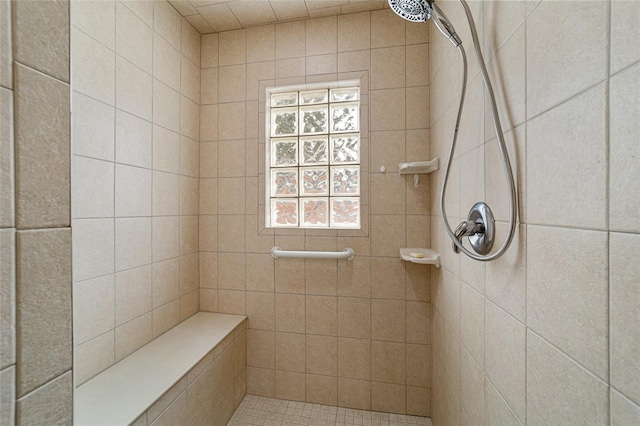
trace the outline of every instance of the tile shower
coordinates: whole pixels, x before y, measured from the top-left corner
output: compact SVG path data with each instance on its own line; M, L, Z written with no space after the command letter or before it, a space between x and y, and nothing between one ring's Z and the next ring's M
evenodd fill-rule
M167 2L71 2L70 11L49 4L47 25L38 11L2 2L2 258L3 264L2 421L13 422L14 399L18 424L27 423L36 403L70 422L71 365L62 361L30 382L24 349L35 342L71 356L70 302L66 293L40 309L53 309L59 332L49 339L27 332L26 299L29 282L43 283L39 275L4 273L28 253L36 253L44 268L70 254L67 235L73 228L74 378L77 386L197 311L247 314L247 390L250 395L366 410L433 417L434 424L563 423L580 420L626 425L640 421L639 373L637 310L640 247L637 176L639 94L638 2L571 2L472 2L515 162L521 205L519 233L505 258L486 265L452 254L439 215L440 172L419 182L397 174L397 163L447 156L458 87L458 59L431 25L406 23L387 8L202 35ZM272 230L264 229L264 88L354 78L364 81L363 144L363 232ZM475 60L470 57L469 95L448 210L460 219L474 201L484 199L495 206L499 231L507 217L502 178ZM62 158L52 163L62 168L53 193L27 174L28 154L43 151L28 144L35 136L22 137L28 117L71 124L71 152L63 127L56 136ZM337 250L353 246L357 255L353 261L274 259L268 254L274 244L289 250ZM433 247L443 255L443 268L402 263L398 256L399 247ZM20 221L47 216L27 204L29 191L45 193L72 216L51 221ZM49 102L59 118L20 108L31 100L19 97L34 79ZM453 1L441 4L465 40L470 40L463 18ZM5 314L18 307L16 343L5 343ZM23 185L33 179L33 187L5 188L6 158ZM49 33L71 39L71 68L64 47L46 45ZM71 293L70 270L49 280ZM17 286L22 296L5 308L5 289ZM3 358L15 348L24 352L19 360ZM14 57L6 56L5 40L12 40ZM50 242L29 241L30 237L52 237ZM15 220L5 212L15 202ZM55 192L72 194L73 204Z

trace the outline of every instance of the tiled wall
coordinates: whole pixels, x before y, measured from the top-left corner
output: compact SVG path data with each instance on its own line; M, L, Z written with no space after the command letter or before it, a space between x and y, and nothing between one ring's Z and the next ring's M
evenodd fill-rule
M196 312L199 308L198 273L198 207L200 68L200 35L168 2L72 1L71 6L72 91L72 183L75 376L77 386Z
M69 6L67 2L15 2L1 1L0 6L0 281L1 294L0 315L1 324L0 359L0 423L4 425L53 423L72 424L72 353L71 252L69 160Z
M243 399L246 393L246 361L247 357L246 348L246 319L213 349L170 389L166 392L144 413L133 422L131 426L164 425L170 426L185 424L204 424L216 426L225 426Z
M432 242L443 255L443 268L432 271L433 335L433 420L436 425L479 424L638 424L640 420L640 357L640 315L637 302L640 298L640 200L636 182L640 176L638 135L640 110L640 55L638 22L640 3L632 1L540 1L479 1L471 3L491 75L517 178L520 198L520 224L512 246L502 259L484 264L453 254L441 221L437 196L432 199ZM498 220L499 245L509 221L507 190L484 91L466 23L458 2L440 2L460 33L469 54L470 71L466 106L447 202L453 225L458 223L475 201L487 200ZM448 154L459 94L460 59L451 45L430 24L431 151L442 159ZM442 169L432 179L432 194L440 193Z
M389 10L384 10L257 27L203 36L200 177L200 309L248 315L248 393L258 395L398 413L430 414L431 360L429 266L406 264L399 259L399 248L430 246L429 176L422 176L419 186L414 188L413 177L397 174L398 162L429 159L429 100L427 27L406 25ZM264 230L264 89L268 87L362 77L363 201L363 231ZM286 250L340 250L350 245L358 254L353 261L288 259L274 260L269 253L274 244ZM386 173L380 173L380 165L386 165Z

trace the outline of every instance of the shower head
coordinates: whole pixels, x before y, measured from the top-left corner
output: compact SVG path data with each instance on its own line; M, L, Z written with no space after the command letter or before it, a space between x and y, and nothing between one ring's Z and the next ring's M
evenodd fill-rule
M404 19L414 22L425 22L431 18L431 8L426 0L388 0L390 6L393 11Z
M389 5L394 12L403 18L412 22L425 22L430 19L433 14L435 24L439 31L457 47L462 43L453 26L444 13L432 0L388 0Z

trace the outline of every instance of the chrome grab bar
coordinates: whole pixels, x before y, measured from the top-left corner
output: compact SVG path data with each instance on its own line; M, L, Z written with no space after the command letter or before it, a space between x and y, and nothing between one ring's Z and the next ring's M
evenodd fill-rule
M271 255L275 258L301 258L324 259L337 259L352 260L355 256L355 252L353 248L348 247L343 250L338 252L318 251L286 251L275 245L271 250Z

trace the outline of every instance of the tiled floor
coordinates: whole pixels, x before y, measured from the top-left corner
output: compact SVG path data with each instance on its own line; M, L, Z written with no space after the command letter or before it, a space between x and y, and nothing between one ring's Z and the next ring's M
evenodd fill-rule
M323 405L246 395L227 426L264 425L373 425L379 426L386 425L425 425L432 426L431 418L425 417L420 417L350 409Z

